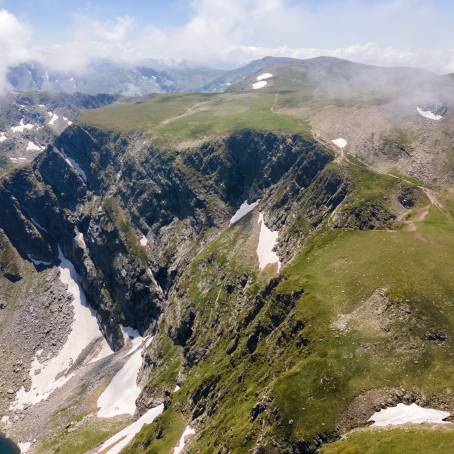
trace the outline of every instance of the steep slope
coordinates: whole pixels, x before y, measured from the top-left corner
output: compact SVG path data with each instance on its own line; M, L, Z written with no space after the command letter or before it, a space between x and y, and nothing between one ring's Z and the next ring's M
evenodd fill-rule
M16 335L18 345L7 352L2 381L10 388L0 396L0 410L17 424L5 426L9 437L32 443L33 452L98 452L167 453L178 447L189 452L307 453L357 448L368 442L379 453L385 436L396 449L406 442L401 430L364 430L331 445L338 437L366 424L378 409L413 403L453 415L452 376L453 283L454 219L450 169L427 159L431 186L392 167L377 151L369 161L364 147L353 147L342 119L358 109L371 108L377 116L386 92L371 94L369 84L364 90L328 93L322 83L309 89L293 61L281 67L265 66L267 85L257 90L251 86L261 73L225 94L158 95L137 104L116 105L83 113L77 124L66 129L31 165L11 171L0 180L1 228L0 284L6 290L0 343ZM80 291L86 296L102 333L114 352L93 362L102 353L100 333L60 377L67 381L46 399L19 409L17 401L33 382L33 372L43 368L64 350L73 300L56 280L65 274L65 264L77 271ZM452 430L448 423L444 430L412 428L422 447L450 441ZM329 60L318 61L335 80L350 80L354 66ZM416 111L408 116L409 125L435 139L436 124ZM413 142L408 164L430 155ZM27 332L10 331L8 320L27 319ZM58 307L51 319L55 334L47 335L45 307ZM449 101L441 123L447 132L451 128ZM330 130L329 108L343 112ZM390 141L394 147L410 140L402 133ZM367 128L355 122L359 136ZM444 88L428 75L437 90ZM439 158L448 150L436 148ZM118 388L125 376L128 384Z

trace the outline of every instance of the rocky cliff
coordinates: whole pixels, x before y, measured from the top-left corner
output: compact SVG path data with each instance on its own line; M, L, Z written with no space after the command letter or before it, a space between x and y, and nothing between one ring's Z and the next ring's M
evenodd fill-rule
M165 306L166 296L176 279L190 260L194 245L205 238L210 229L220 229L234 210L246 199L253 200L263 197L265 191L277 191L287 175L291 176L292 186L281 189L289 200L296 201L331 159L329 153L318 146L297 136L289 137L249 131L205 144L197 150L174 152L159 149L143 142L141 137L127 136L74 126L69 128L28 167L15 170L1 181L0 198L3 210L0 226L23 257L35 262L38 269L57 263L58 247L71 259L82 277L83 286L97 311L103 331L113 347L122 346L119 323L144 331L151 329ZM281 200L274 207L279 215L276 225L284 225L289 205Z

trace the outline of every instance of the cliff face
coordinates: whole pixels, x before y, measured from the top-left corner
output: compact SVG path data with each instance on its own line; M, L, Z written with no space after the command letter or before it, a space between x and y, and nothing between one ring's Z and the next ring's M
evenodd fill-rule
M282 192L268 211L274 210L273 224L283 226L288 220L290 202L296 203L330 160L330 154L313 143L298 137L248 131L207 143L195 150L184 150L178 153L158 149L143 142L143 138L118 134L74 126L69 128L28 167L15 170L0 182L0 200L3 210L0 227L23 257L35 261L37 269L57 262L58 247L75 265L91 303L98 312L100 325L111 345L118 349L123 343L119 324L135 327L142 332L153 328L166 303L166 297L200 245L223 226L236 208L245 200L268 199L264 194ZM327 210L332 210L341 199L327 205ZM321 205L328 200L322 196Z
M27 167L17 169L0 180L0 272L6 278L0 281L12 296L16 285L26 292L46 293L34 299L27 323L39 314L37 336L57 349L60 335L68 326L48 332L46 311L40 311L41 301L47 301L55 324L66 315L56 308L64 307L62 288L54 290L55 269L40 272L58 263L59 249L74 265L106 339L118 351L124 344L121 326L130 326L155 339L144 342L139 380L141 392L135 404L139 414L164 402L164 412L152 425L145 427L126 452L158 452L162 445L175 447L187 423L197 430L189 452L315 453L322 443L366 422L375 409L394 403L415 401L452 411L451 375L436 376L453 352L447 333L452 329L452 272L446 261L452 246L452 218L434 192L396 175L377 174L348 156L333 162L331 153L317 143L295 135L245 131L209 141L200 146L181 150L158 148L140 134L122 134L73 125ZM244 202L257 202L256 208L231 226L228 221ZM260 267L260 243L274 259ZM18 254L39 271L31 278ZM14 312L13 296L0 303ZM16 283L20 280L36 282L31 290ZM36 350L30 347L24 362L29 365ZM93 366L105 380L102 360ZM427 280L435 268L439 271L439 280ZM28 304L22 296L15 304ZM113 357L123 360L123 350ZM417 370L411 377L406 371Z

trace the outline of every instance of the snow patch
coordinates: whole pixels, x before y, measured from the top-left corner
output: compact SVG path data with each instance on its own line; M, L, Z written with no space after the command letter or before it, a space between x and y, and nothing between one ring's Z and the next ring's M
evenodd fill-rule
M265 80L273 77L274 76L270 73L264 73L257 76L256 80L259 81Z
M17 126L15 126L11 127L12 132L19 132L21 133L25 131L26 130L30 130L34 128L36 126L33 124L25 124L23 119L21 119L20 124Z
M19 446L20 452L21 454L25 454L29 452L31 445L31 443L29 442L21 442L23 443L18 443L18 448Z
M48 123L48 125L52 126L53 125L58 121L59 117L58 115L52 112L48 112L48 115L52 117L51 118Z
M140 245L144 247L148 244L148 241L146 237L144 236L142 236L140 240Z
M266 227L263 216L263 212L259 214L258 223L261 225L260 230L259 239L257 249L257 254L259 262L259 269L262 270L269 264L277 263L278 268L278 272L280 271L281 263L277 254L274 250L275 245L276 247L279 231L272 231Z
M174 447L173 454L180 454L183 450L185 446L186 440L188 437L195 434L195 431L191 426L187 425L179 441L179 443L175 449Z
M229 225L231 225L237 222L238 221L255 208L259 202L259 200L250 204L248 204L247 200L243 202L243 203L235 213L230 220Z
M26 148L26 151L42 151L43 147L40 146L36 144L31 141L29 141Z
M7 426L11 424L10 419L8 415L6 415L1 418L0 423L5 426Z
M263 88L264 87L268 84L267 81L259 81L252 84L252 87L254 90Z
M110 383L97 400L98 411L96 416L108 418L119 415L128 414L134 415L136 408L135 402L139 395L141 390L137 383L137 379L138 373L142 364L142 353L144 346L148 344L148 339L141 337L137 331L128 327L122 327L123 335L126 341L129 337L132 346L128 352L129 357L123 366L112 379Z
M344 138L339 138L332 140L332 143L338 147L338 148L342 149L346 147L348 143L347 142Z
M181 388L178 384L175 386L173 393L174 391L174 393L179 391Z
M27 158L23 157L10 157L9 159L14 162L22 162L27 160Z
M68 165L79 173L79 174L86 183L87 180L86 174L85 172L75 160L67 156L63 150L64 149L60 150L60 151Z
M1 133L0 134L0 143L1 143L7 140L7 138L4 132L3 132Z
M373 414L368 420L373 422L372 426L377 426L398 425L410 423L448 423L442 420L450 416L449 412L433 409L421 407L414 403L410 405L400 403L394 407L389 407Z
M145 424L149 424L164 411L164 405L162 404L149 410L136 421L125 428L110 438L101 445L96 453L111 454L119 454L122 450L122 449L128 445Z
M68 126L70 126L74 123L67 118L68 117L63 116L63 120L66 122Z
M65 384L74 374L71 368L86 347L101 336L95 313L88 304L84 293L79 283L79 277L72 263L65 257L59 248L60 272L59 277L62 283L67 286L67 290L72 296L72 304L74 311L74 317L70 333L64 345L57 355L50 359L41 359L43 351L36 351L30 372L31 388L27 392L23 386L17 393L15 399L10 409L22 410L25 406L35 404L48 398L51 393ZM103 337L102 342L107 343Z
M444 117L441 115L434 114L433 112L429 110L425 111L418 106L417 108L417 112L424 118L436 121L442 120Z

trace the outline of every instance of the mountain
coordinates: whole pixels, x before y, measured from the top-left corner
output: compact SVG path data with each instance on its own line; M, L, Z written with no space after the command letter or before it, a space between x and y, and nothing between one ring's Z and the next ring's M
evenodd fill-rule
M16 165L20 165L30 161L45 149L48 144L52 143L56 136L73 123L75 118L81 110L101 107L116 101L119 96L107 95L97 95L93 96L80 94L56 94L41 92L24 93L18 94L9 94L0 97L0 176L6 168Z
M294 61L298 62L300 60L284 57L265 57L259 60L255 60L243 66L226 72L220 75L201 88L201 91L208 92L221 92L226 90L233 84L238 82L250 76L250 75L262 70L267 67L276 64L287 64Z
M198 88L219 75L221 71L207 68L179 67L167 67L163 69L155 70L145 62L136 66L128 64L115 63L108 61L95 61L87 68L81 72L59 71L52 70L39 63L27 63L19 65L10 69L8 75L8 81L11 88L16 91L23 92L36 91L74 93L78 92L94 95L102 93L130 96L140 96L154 93L184 91L190 91Z
M452 388L454 260L453 168L453 108L452 83L431 73L407 68L379 68L326 58L303 61L268 60L221 93L158 94L83 111L31 163L11 169L0 178L0 410L2 427L8 438L26 445L33 452L171 453L181 448L189 452L320 453L355 452L439 452L454 444L452 422L454 407ZM413 419L434 423L381 428L374 426Z

